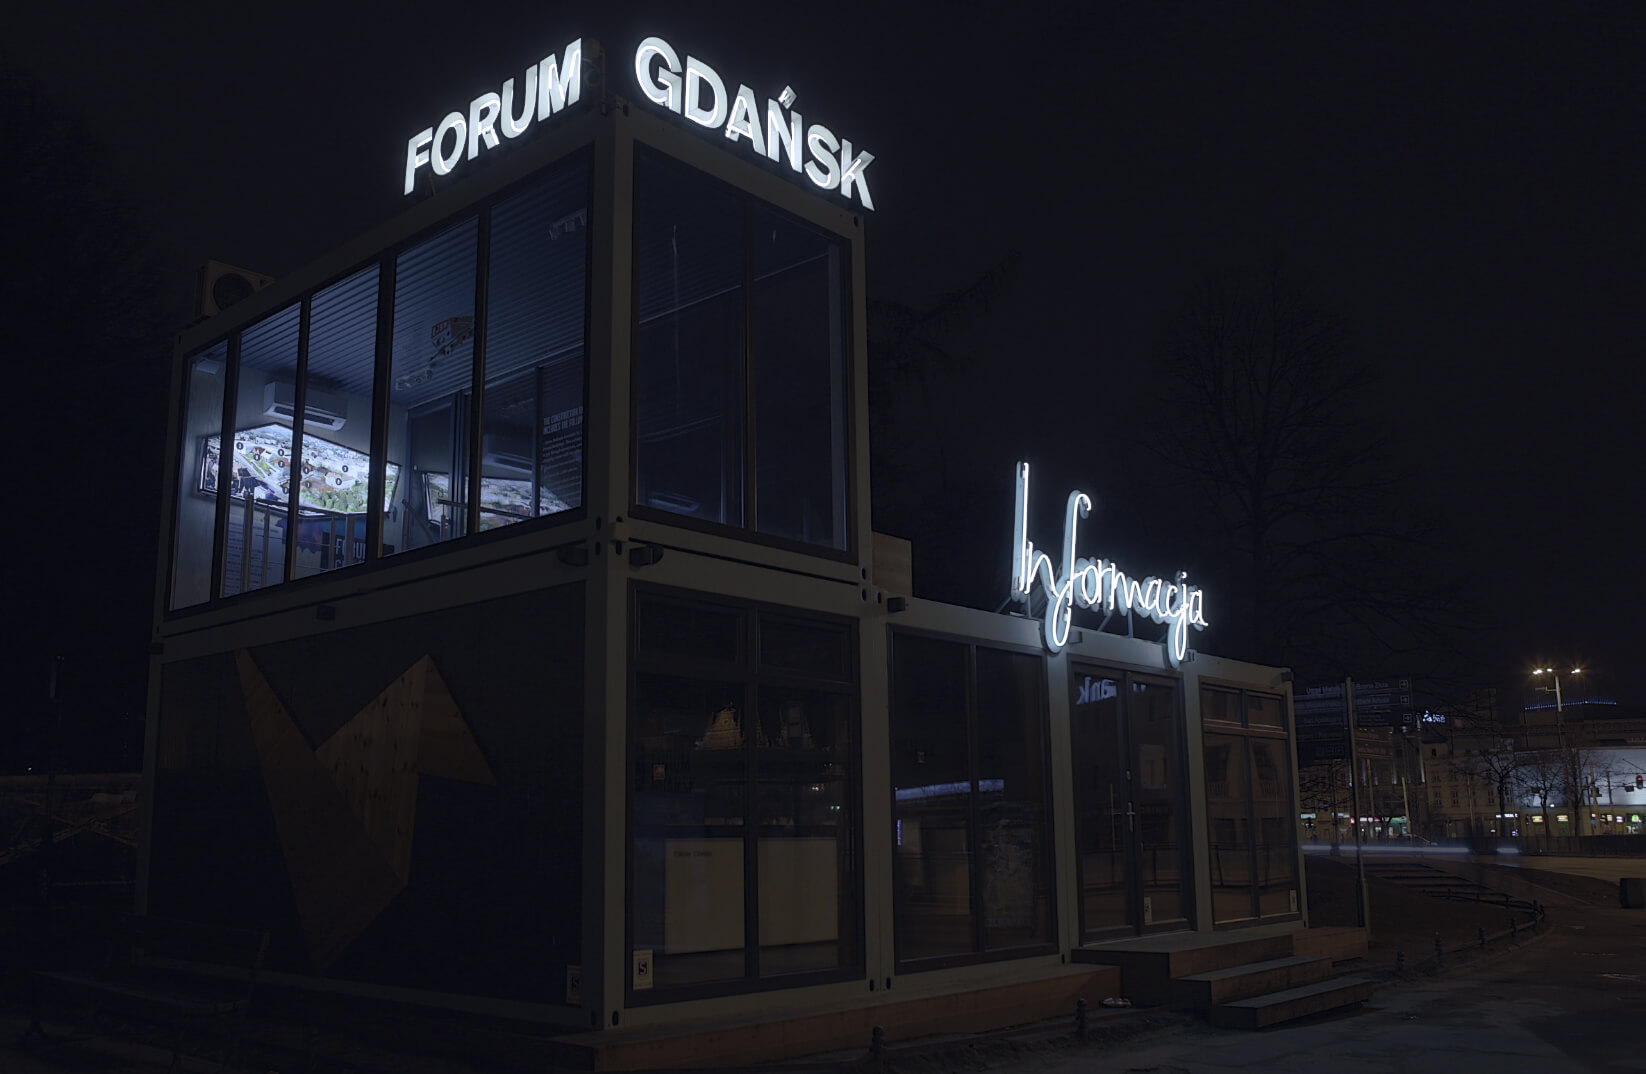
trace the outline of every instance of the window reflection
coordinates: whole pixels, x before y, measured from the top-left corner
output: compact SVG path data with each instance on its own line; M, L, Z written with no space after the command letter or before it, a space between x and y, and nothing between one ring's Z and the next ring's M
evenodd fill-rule
M860 867L854 811L854 678L805 685L783 681L781 670L761 664L741 641L764 628L763 616L750 608L646 596L637 609L631 725L633 816L631 947L649 953L657 989L839 969L861 958L857 875ZM818 632L849 635L849 627L815 624Z

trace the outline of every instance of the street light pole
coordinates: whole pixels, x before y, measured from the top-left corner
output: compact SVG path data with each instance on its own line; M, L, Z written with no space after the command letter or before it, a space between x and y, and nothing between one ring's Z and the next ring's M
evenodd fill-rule
M1574 759L1568 754L1564 732L1563 709L1559 673L1552 666L1533 670L1533 675L1550 674L1554 684L1553 689L1556 699L1557 725L1557 740L1563 767L1566 771L1567 783L1574 801L1570 803L1571 809L1579 810L1578 817L1588 813L1587 803L1578 803L1578 785L1581 775L1580 771L1573 771L1576 767ZM1581 674L1582 668L1573 668L1569 674L1575 675ZM1550 691L1548 687L1538 687L1546 692ZM1544 823L1548 824L1547 816Z

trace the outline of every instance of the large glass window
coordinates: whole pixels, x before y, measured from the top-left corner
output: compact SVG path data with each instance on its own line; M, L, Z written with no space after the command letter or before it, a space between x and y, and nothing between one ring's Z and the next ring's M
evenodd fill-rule
M298 376L300 307L293 305L245 330L241 338L236 406L226 452L220 452L229 502L223 555L222 592L225 597L284 581L289 500L294 466L293 419Z
M384 554L422 547L465 535L468 515L468 400L473 380L474 313L478 220L473 217L405 251L396 259L394 329L389 386L389 455L408 459L407 480L391 503L386 529Z
M491 222L478 529L485 530L582 506L589 175L586 164L565 169L493 208Z
M294 576L302 577L364 562L366 555L366 527L371 477L376 463L383 463L390 503L399 484L402 457L391 451L387 461L372 459L372 413L378 307L379 267L374 263L316 293L312 298L300 448L299 508Z
M189 359L185 376L170 607L181 608L333 569L582 506L587 305L589 158L584 155L433 235L362 268ZM382 509L381 548L368 550L368 523L374 502ZM376 384L381 341L389 345L389 384ZM476 346L483 342L484 390L475 404ZM380 389L388 396L387 430L374 427ZM380 277L393 270L393 303L380 303ZM378 340L382 307L392 307L391 336ZM225 383L237 383L224 437ZM485 322L477 318L476 295L486 295ZM214 565L222 576L218 593L211 592ZM223 530L218 532L220 488L224 493ZM214 535L222 554L213 565Z
M631 713L632 782L631 949L638 970L630 983L636 992L691 988L737 991L763 979L845 970L860 964L859 855L856 831L855 647L850 624L644 593L637 599Z
M1283 715L1282 697L1213 687L1202 688L1204 758L1214 922L1231 924L1298 914L1298 867L1291 762Z
M1047 809L1044 667L1041 657L900 632L892 636L892 749L897 949L900 963L965 959L987 952L1042 948L1053 942L1052 861Z
M639 154L635 166L635 331L634 354L636 505L839 550L846 545L846 457L843 247L839 241L794 221L713 180L649 154Z
M220 440L229 344L222 342L191 358L186 364L184 405L180 433L170 608L176 609L204 603L211 597L211 570L217 494L220 486Z

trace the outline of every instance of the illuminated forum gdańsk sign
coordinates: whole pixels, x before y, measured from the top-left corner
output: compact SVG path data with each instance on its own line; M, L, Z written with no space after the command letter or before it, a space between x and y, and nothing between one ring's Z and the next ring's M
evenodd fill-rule
M635 50L633 68L637 86L647 100L707 129L719 130L731 144L746 143L747 151L775 163L781 162L819 188L874 209L866 172L875 157L820 123L808 123L794 107L798 96L787 85L777 97L760 100L749 86L739 83L732 92L715 68L689 53L684 58L662 37L646 37ZM412 194L419 170L426 165L435 176L449 175L458 165L525 133L534 122L541 123L580 101L584 42L580 37L526 70L522 78L508 78L497 91L485 92L407 140L403 193Z

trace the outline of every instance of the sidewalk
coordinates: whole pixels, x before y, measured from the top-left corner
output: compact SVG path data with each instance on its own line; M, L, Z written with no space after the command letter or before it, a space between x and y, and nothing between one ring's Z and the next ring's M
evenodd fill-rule
M1646 912L1616 910L1616 876L1646 874L1646 860L1419 854L1430 864L1512 880L1523 877L1551 909L1549 937L1486 953L1432 976L1381 974L1389 980L1362 1009L1253 1033L1213 1029L1192 1015L1160 1010L1092 1011L1095 1043L1072 1045L1073 1020L980 1037L923 1041L893 1048L885 1054L887 1070L929 1074L957 1068L1062 1072L1131 1067L1220 1072L1252 1063L1279 1074L1327 1069L1343 1074L1356 1070L1458 1071L1492 1069L1495 1074L1555 1074L1594 1067L1566 1065L1565 1053L1539 1036L1539 1019L1555 1007L1571 1007L1574 1015L1562 1023L1583 1048L1604 1047L1616 1021L1584 1030L1584 1018L1601 1015L1634 1027L1646 1016ZM0 1074L157 1074L170 1064L171 1049L106 1037L26 1051L14 1047L28 1022L24 1011L0 1010ZM317 1042L315 1074L468 1074L499 1069L495 1064L406 1054L364 1040L328 1032ZM303 1069L303 1057L291 1034L255 1018L235 1074L292 1074ZM1618 961L1588 976L1562 963L1599 957L1596 946L1613 950ZM192 1074L216 1071L217 1061L185 1054L179 1069ZM845 1068L864 1053L854 1041L851 1050L811 1060ZM1546 991L1563 972L1574 1000L1529 995ZM267 1043L284 1041L291 1047L270 1049Z

